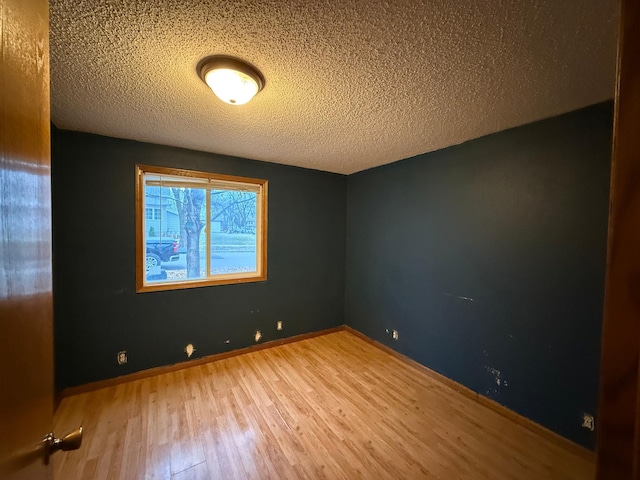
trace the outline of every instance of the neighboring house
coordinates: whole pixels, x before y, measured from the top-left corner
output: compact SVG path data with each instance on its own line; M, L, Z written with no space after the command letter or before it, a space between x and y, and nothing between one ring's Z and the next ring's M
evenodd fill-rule
M174 237L180 235L180 228L179 217L174 206L164 198L159 195L159 192L149 191L152 190L160 190L159 188L151 187L147 187L145 215L145 231L149 236L149 232L153 227L153 234L150 236L169 236Z

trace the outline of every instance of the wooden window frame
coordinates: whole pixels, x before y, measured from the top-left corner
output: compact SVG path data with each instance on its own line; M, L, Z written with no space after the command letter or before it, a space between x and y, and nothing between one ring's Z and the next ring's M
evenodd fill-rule
M136 183L135 194L136 240L136 292L142 292L161 291L219 285L224 285L266 281L267 277L268 188L268 180L181 169L143 165L136 165L135 172ZM145 263L146 247L145 225L146 221L145 190L145 174L185 178L185 185L191 184L195 187L207 189L206 200L206 212L207 226L205 230L207 250L206 260L205 258L207 278L190 279L167 282L156 282L150 283L146 281L146 267ZM257 193L256 223L256 271L214 275L210 274L211 229L210 227L211 203L209 191L217 186L235 187L239 190L249 190Z

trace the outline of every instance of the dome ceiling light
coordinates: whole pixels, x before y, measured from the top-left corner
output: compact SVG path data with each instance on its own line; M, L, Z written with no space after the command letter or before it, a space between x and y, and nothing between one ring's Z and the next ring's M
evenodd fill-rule
M207 57L200 61L197 68L199 76L211 89L216 96L226 103L234 105L241 105L248 102L264 87L265 81L261 73L253 66L236 58L221 55Z

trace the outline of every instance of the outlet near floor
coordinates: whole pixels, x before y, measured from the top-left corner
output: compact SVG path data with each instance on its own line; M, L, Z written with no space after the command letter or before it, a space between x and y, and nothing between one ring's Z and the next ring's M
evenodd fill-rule
M595 429L595 423L594 416L590 414L586 413L583 414L582 427L583 427L590 430L590 431L594 431Z
M127 357L127 352L125 351L119 351L117 355L117 363L120 365L126 364L128 360Z

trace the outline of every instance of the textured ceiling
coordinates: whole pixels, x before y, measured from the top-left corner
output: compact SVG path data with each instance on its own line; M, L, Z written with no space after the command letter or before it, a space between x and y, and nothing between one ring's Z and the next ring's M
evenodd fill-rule
M617 23L617 0L389 0L282 0L50 0L51 44L52 120L57 127L347 174L430 151L610 99L614 91ZM195 68L200 59L213 53L241 57L259 68L266 78L266 88L245 106L232 106L219 101L199 78Z

